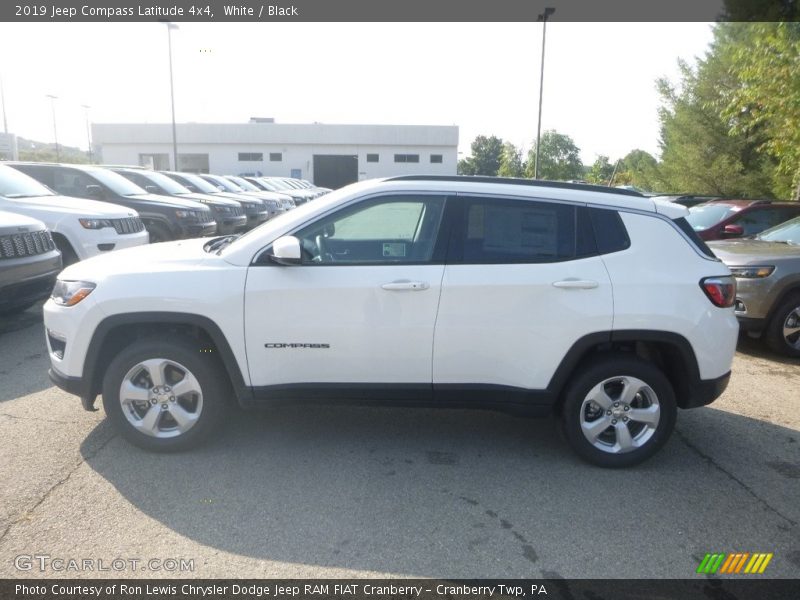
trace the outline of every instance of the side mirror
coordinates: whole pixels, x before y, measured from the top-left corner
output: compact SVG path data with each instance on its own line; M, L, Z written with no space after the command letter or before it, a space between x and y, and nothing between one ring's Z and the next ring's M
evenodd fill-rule
M86 185L86 192L88 197L102 199L104 196L102 188L100 185L92 184Z
M274 241L271 248L273 252L270 258L275 263L288 266L301 264L301 249L300 240L293 236L284 236Z
M158 193L158 189L156 186L152 185L145 185L145 190L149 193L153 194L157 194Z
M723 236L728 237L740 237L744 234L744 230L742 226L733 224L729 224L724 227L722 232Z

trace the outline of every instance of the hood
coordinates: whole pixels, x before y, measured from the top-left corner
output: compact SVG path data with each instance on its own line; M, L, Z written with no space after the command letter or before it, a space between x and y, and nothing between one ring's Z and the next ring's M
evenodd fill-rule
M74 215L79 217L98 218L124 218L136 216L133 210L120 205L115 205L110 203L59 195L30 197L14 199L0 198L0 209L13 211L17 208L27 211L43 210L57 212L64 215Z
M0 235L5 235L30 232L35 231L40 231L46 228L44 223L35 219L25 216L5 211L0 211Z
M229 192L221 192L218 194L213 194L212 197L219 198L224 198L229 200L233 200L239 203L247 204L252 205L262 205L261 201L257 198L252 196L245 195L244 193L240 194Z
M63 280L84 280L96 282L116 273L149 273L184 270L200 263L208 256L202 247L209 241L208 237L143 245L99 255L74 264L63 270L58 277Z
M176 198L194 201L213 205L235 207L240 207L240 204L234 200L217 195L192 192L191 193L174 196Z
M800 246L752 239L732 240L707 242L707 244L718 258L728 265L743 265L759 263L770 261L800 260Z
M136 194L138 195L126 196L124 197L133 202L140 202L148 205L172 207L176 209L199 210L203 210L203 205L199 202L192 200L186 200L181 198L170 196L151 194Z

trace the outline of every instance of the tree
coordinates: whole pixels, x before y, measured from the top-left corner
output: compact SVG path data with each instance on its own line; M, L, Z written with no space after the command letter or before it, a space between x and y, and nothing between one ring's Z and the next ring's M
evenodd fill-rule
M723 115L729 120L731 135L756 135L764 137L758 148L777 161L776 193L780 196L791 196L800 201L800 23L787 22L776 23L730 23L719 25L715 31L719 44L719 54L730 62L737 85L724 96L728 103L723 108Z
M598 156L586 175L587 180L592 183L600 185L608 185L610 179L614 170L614 164L609 161L609 157L604 155L598 155Z
M722 115L723 108L727 103L726 96L737 84L729 58L719 50L721 42L716 36L715 41L704 59L699 60L696 67L680 62L681 80L679 89L663 79L657 83L662 99L662 106L659 111L661 126L660 144L662 152L658 173L664 191L732 196L759 197L773 197L774 163L756 150L763 141L763 136L757 131L732 133L730 124Z
M489 137L479 134L471 144L471 156L458 162L458 173L465 175L476 175L497 176L500 166L503 149L503 140L493 135Z
M628 153L621 161L619 167L626 175L627 183L641 189L648 191L668 191L662 184L657 160L647 152L639 149L635 149Z
M510 142L506 142L503 147L498 175L504 177L522 177L524 174L524 166L522 160L522 152Z
M580 150L569 136L559 133L554 130L548 130L541 135L541 144L539 172L539 178L547 180L562 180L579 179L583 177L583 167L579 154ZM529 152L525 172L526 177L533 178L535 174L536 152L536 143Z

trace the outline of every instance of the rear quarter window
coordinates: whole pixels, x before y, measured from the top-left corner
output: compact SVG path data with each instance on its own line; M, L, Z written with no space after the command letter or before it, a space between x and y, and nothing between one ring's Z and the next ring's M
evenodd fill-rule
M674 219L674 223L678 226L681 231L686 234L690 241L700 252L709 257L715 259L717 258L712 251L699 236L689 223L683 216L677 219Z
M626 229L617 210L609 209L605 209L591 208L591 220L598 252L601 254L607 254L624 250L630 247L631 243Z

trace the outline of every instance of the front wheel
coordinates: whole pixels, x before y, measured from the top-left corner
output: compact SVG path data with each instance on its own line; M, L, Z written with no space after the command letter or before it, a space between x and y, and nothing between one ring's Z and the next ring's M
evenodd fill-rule
M221 422L225 410L226 376L215 359L210 355L201 353L201 344L190 338L146 338L135 342L120 352L110 363L103 380L103 402L106 413L121 434L135 445L148 450L167 451L187 449L207 439Z
M773 351L792 357L800 357L800 294L792 294L781 303L777 308L767 327L765 338L768 345Z
M677 412L675 397L671 384L656 366L635 357L617 354L589 361L565 391L562 418L565 435L571 447L585 460L602 467L627 467L640 463L655 454L666 442L674 428Z

